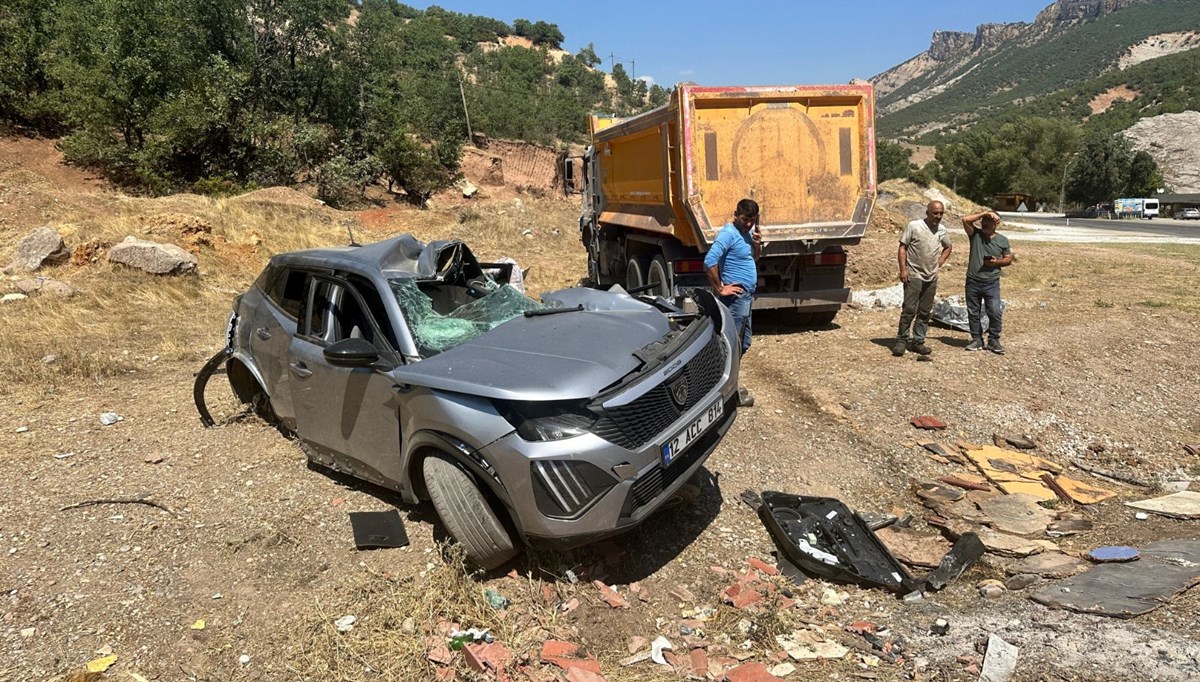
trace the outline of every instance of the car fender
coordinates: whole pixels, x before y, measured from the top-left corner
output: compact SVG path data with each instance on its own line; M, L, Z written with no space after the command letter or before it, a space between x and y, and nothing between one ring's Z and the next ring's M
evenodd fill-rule
M401 481L401 495L406 502L416 503L429 498L424 486L421 462L430 452L435 451L448 455L468 469L484 487L483 493L488 493L503 506L508 518L516 528L520 537L525 536L510 495L496 472L477 450L454 435L434 430L421 430L405 438L405 460L403 470L407 472L406 480Z
M251 375L261 389L270 399L269 389L257 364L247 350L240 348L235 348L231 355L230 360L237 360Z

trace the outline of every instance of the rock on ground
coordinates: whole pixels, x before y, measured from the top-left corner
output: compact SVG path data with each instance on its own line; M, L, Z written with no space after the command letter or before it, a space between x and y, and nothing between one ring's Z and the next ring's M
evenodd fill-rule
M110 261L145 271L152 274L169 275L195 274L198 264L196 257L180 247L172 244L163 244L142 240L130 236L112 248L108 257Z
M10 272L29 271L36 270L44 265L54 265L66 262L71 258L71 252L66 247L62 236L52 228L45 225L34 230L23 238L19 243L12 263L5 270Z

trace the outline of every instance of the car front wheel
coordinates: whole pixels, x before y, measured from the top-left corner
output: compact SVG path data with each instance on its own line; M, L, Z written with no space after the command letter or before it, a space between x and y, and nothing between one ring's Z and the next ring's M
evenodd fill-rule
M468 472L459 464L443 453L428 456L422 463L425 484L438 515L449 532L465 550L468 560L486 570L494 569L517 554L511 538Z

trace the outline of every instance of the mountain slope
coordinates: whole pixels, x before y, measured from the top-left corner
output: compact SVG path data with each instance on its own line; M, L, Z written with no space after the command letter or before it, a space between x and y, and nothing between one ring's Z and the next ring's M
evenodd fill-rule
M880 129L885 136L921 137L937 132L951 132L1022 103L1095 79L1118 69L1124 57L1126 65L1146 57L1147 49L1164 42L1155 38L1168 34L1174 36L1162 53L1194 47L1190 34L1200 30L1200 3L1193 0L1061 0L1047 7L1032 24L989 24L980 26L975 34L936 32L930 50L872 79L878 85L877 98L881 112ZM1135 54L1131 47L1142 46Z

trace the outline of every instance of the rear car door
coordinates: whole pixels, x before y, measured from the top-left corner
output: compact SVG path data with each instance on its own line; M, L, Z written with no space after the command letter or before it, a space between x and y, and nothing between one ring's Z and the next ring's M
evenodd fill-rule
M309 445L319 462L381 485L396 487L393 472L401 454L400 407L401 392L385 372L400 362L388 333L381 330L387 321L376 321L372 312L383 308L371 299L379 297L375 290L364 288L363 294L342 278L313 276L297 331L288 348L288 372L299 437ZM324 357L324 349L347 338L362 338L372 343L380 353L380 360L374 367L341 367L330 364Z
M289 344L296 331L301 308L309 289L310 275L303 271L282 267L264 284L263 292L269 304L256 306L250 323L249 342L251 353L261 374L275 414L286 423L295 417L287 368Z

